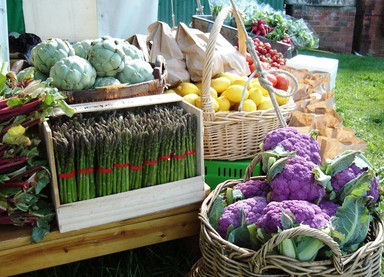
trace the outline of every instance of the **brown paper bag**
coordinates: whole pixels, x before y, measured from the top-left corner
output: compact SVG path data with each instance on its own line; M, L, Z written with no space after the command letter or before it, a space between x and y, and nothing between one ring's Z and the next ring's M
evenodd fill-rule
M151 46L149 58L150 62L155 62L157 55L162 55L166 61L167 69L168 74L167 79L169 86L176 86L179 82L190 81L190 76L188 71L186 67L184 55L180 49L176 41L174 34L172 30L168 24L163 22L158 21L148 26L148 32L147 43L152 45Z
M179 23L176 35L176 40L181 50L185 56L187 68L190 74L190 77L193 82L198 82L202 80L204 62L206 58L206 48L209 38L209 34L204 33L197 29L190 28L183 23ZM230 72L242 75L249 75L250 73L249 68L244 56L243 56L220 34L219 34L216 41L214 54L212 58L212 66L213 64L212 76L215 76L222 72Z
M126 41L140 49L143 53L145 61L149 62L149 49L147 43L147 35L136 34L126 39Z
M322 161L326 161L326 159L331 159L347 150L357 150L364 151L366 147L367 143L364 141L355 137L345 138L331 138L320 136L318 136L317 139L320 145L320 149Z

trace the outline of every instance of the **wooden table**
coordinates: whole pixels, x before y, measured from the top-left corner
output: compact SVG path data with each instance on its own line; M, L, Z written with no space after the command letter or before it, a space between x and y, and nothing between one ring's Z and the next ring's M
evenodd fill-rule
M196 203L140 217L114 223L63 233L55 230L50 233L39 243L31 243L30 239L31 229L11 226L0 226L0 276L9 276L37 270L109 254L167 241L182 238L193 236L198 234L200 225L198 218L198 214L201 203Z

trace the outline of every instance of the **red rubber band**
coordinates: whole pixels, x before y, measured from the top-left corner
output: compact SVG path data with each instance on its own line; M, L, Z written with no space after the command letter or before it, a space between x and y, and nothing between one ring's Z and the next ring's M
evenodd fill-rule
M73 171L69 173L64 173L58 174L58 177L61 179L69 179L74 177L75 175L75 171Z
M171 156L171 153L170 155L164 156L160 156L159 159L162 160L170 160Z
M92 173L94 172L94 168L91 168L87 169L79 169L76 171L80 174L87 174Z
M130 170L142 170L142 165L135 166L133 165L129 165Z
M196 154L196 151L194 150L187 150L185 153L185 155L189 155Z
M172 155L173 158L178 159L184 159L185 157L185 155Z
M147 165L156 165L157 164L157 160L152 160L154 161L144 161L144 164Z
M112 173L113 172L113 168L98 168L97 171L101 173Z
M114 163L114 167L117 168L124 168L129 167L129 163L120 164L116 163Z

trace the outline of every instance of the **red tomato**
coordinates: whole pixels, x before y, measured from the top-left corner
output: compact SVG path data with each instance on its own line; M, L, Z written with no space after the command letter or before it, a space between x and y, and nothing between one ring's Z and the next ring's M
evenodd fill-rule
M255 71L256 69L254 64L250 64L252 65L249 65L249 70L250 68L251 73Z
M275 75L273 74L267 74L267 79L271 82L273 87L275 87L277 83L277 79Z
M289 78L284 74L278 73L280 74L276 74L277 83L275 87L278 89L284 90L287 91L289 87Z
M247 52L246 55L246 60L250 66L251 65L254 63L252 58L250 54Z

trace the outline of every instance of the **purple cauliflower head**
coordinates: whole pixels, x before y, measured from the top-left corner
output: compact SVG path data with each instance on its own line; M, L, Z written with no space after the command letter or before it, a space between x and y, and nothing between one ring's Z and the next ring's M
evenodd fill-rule
M226 237L228 226L233 225L235 229L240 226L241 222L241 209L244 213L248 224L252 224L256 222L262 214L263 210L266 206L268 202L265 197L256 196L251 198L244 199L231 204L225 207L222 215L220 216L217 229L218 233L224 238Z
M340 206L340 204L324 199L322 199L319 204L319 207L327 214L331 217L335 215L337 211L337 210Z
M237 189L241 191L244 196L244 198L250 198L256 196L261 196L266 197L270 190L270 187L268 182L267 181L257 180L251 180L253 179L244 182L241 182L234 186L233 189Z
M274 149L276 146L281 145L285 150L290 151L295 151L297 156L301 156L308 160L309 160L318 165L321 163L320 146L318 142L313 138L306 134L299 132L296 128L292 127L287 127L274 130L270 132L265 136L263 144L263 151Z
M302 200L283 200L285 201L278 202L274 201L269 203L263 210L263 215L257 220L256 225L259 228L263 228L265 232L269 234L278 232L278 228L283 229L282 221L282 217L283 213L287 214L291 216L295 224L302 224L307 225L313 228L321 228L325 227L328 223L330 218L318 205Z
M367 168L361 168L356 165L357 164L352 163L349 167L337 173L331 177L331 185L333 189L337 192L340 192L345 185L352 180L356 178L367 170ZM367 195L372 197L371 203L375 203L377 202L379 197L379 192L378 179L375 175L370 182L370 189L367 193Z
M325 195L325 187L315 182L315 175L313 171L316 166L313 162L307 160L299 156L291 156L285 164L284 169L270 180L271 191L269 200L272 201L295 200L306 200L313 203L322 199Z

